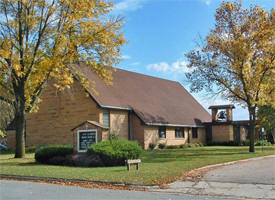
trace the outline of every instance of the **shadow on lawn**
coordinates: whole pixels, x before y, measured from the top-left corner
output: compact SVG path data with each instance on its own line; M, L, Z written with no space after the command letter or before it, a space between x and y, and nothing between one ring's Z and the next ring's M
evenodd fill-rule
M37 163L33 162L20 163L18 162L4 162L6 163L1 163L0 165L3 166L30 166L37 165Z

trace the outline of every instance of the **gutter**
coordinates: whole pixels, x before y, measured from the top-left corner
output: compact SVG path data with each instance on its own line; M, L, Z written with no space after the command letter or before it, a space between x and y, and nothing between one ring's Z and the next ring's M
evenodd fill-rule
M154 123L148 122L150 123L145 123L146 125L151 126L164 126L179 127L189 127L198 128L202 128L206 126L200 125L189 125L175 124L161 123Z
M121 110L125 110L132 111L132 109L130 108L119 107L113 106L108 106L100 105L101 108L112 109Z

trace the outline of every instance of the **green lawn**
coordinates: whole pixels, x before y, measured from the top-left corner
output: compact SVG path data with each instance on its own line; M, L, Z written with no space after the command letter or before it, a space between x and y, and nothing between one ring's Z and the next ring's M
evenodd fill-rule
M156 185L170 182L179 178L183 173L192 169L197 168L211 164L221 163L231 161L267 155L275 154L275 146L269 147L264 147L263 153L260 146L256 148L256 153L248 153L248 147L238 147L212 146L210 147L203 147L156 151L145 151L141 156L142 163L139 171L133 170L128 172L125 166L117 167L100 167L96 168L80 167L71 167L61 166L43 165L35 163L34 154L26 154L26 158L22 159L14 159L12 154L0 154L0 174L24 176L45 177L69 179L79 179L93 181L99 181L135 184Z

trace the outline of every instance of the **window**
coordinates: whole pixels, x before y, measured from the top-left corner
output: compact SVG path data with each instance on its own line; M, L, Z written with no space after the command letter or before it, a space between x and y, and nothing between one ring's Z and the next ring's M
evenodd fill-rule
M198 138L198 129L196 128L192 128L192 138Z
M176 128L175 129L175 138L184 138L185 137L184 134L184 128L180 127Z
M103 125L107 126L108 127L109 127L110 119L110 115L109 110L103 110Z
M159 127L159 138L166 138L166 127Z

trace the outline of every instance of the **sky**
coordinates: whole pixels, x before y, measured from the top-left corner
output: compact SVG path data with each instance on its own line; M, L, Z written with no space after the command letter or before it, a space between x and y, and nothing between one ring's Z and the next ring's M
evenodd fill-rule
M221 0L113 0L115 6L112 12L113 15L119 15L125 18L125 22L122 31L128 43L122 47L122 62L116 67L127 70L179 82L189 91L189 84L185 76L187 60L184 55L191 50L197 48L196 43L200 37L204 38L215 25L215 11L220 6ZM228 104L231 102L225 100L220 96L213 97L202 92L198 93L191 93L202 105L209 113L211 111L207 108L211 105ZM274 0L242 0L243 7L248 8L250 4L256 4L268 11L274 7ZM244 120L248 119L248 114L247 109L235 104L236 108L233 111L233 120Z

